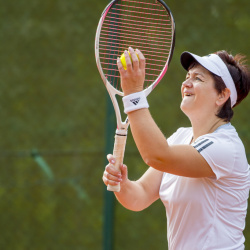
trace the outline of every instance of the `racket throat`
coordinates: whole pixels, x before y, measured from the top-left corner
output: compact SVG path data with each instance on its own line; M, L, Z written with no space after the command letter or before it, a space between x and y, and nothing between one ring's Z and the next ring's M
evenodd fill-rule
M118 129L117 127L115 134L118 136L125 136L126 138L128 130L126 129Z

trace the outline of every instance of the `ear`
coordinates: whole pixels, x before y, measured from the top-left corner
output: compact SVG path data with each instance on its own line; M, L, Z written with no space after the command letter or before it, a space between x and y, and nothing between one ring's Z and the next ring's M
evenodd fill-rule
M216 101L217 106L222 106L229 98L231 93L230 89L226 88L218 95L218 97Z

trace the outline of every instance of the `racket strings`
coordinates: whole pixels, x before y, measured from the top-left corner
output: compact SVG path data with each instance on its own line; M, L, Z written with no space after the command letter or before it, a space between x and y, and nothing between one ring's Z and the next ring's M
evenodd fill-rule
M121 0L113 4L106 15L102 26L99 43L99 51L100 59L104 74L110 83L117 89L121 91L119 71L118 70L116 60L129 46L140 49L146 58L146 63L145 88L151 85L158 78L166 64L171 49L172 37L172 21L167 11L158 1L152 0L139 1L133 0Z
M113 30L113 34L110 36L116 37L117 35L118 34L120 38L126 38L125 34L121 35L120 34L121 31L126 32L130 32L130 29L123 29L114 27L116 26L115 24L113 28L109 28L109 26L105 31L105 25L103 28L103 35L107 35L109 34L108 32ZM135 26L134 28L133 25L131 25L130 26L135 30L133 31L137 33L134 34L134 38L138 37L143 38L147 38L147 35L145 34L146 30L141 29L136 27L137 27L140 25L134 25ZM172 36L171 33L167 34L164 32L164 37L159 37L158 38L159 34L154 34L154 37L151 37L151 41L153 41L155 39L159 40L163 40L163 43L166 39L170 41Z
M170 43L171 42L171 38L164 37L166 38L160 37L160 38L156 36L152 37L149 38L145 33L141 33L140 35L140 32L134 34L133 39L135 42L136 43L142 43L134 39L146 39L147 42L143 43L146 45L150 44L151 45L157 45L161 47L163 47ZM123 42L127 41L127 37L126 34L120 36L118 31L114 31L112 35L110 35L110 39L111 37L113 42L115 40L122 42ZM103 32L103 34L109 35L108 34L108 33ZM129 32L129 30L124 31L127 32ZM161 42L161 44L158 43ZM155 42L157 43L154 43Z

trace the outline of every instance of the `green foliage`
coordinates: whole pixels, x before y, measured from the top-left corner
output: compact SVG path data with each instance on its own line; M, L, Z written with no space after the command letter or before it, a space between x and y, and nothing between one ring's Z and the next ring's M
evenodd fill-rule
M1 0L0 21L0 113L1 117L0 128L1 132L0 153L1 172L0 176L1 218L0 228L1 234L0 249L53 249L102 249L103 209L103 186L101 178L105 162L106 91L96 67L94 53L94 44L95 32L100 15L108 1L92 0L75 0L71 1L61 0L5 1ZM250 17L248 12L250 2L246 0L191 0L189 1L171 1L167 2L175 17L177 34L175 53L168 72L153 94L149 96L150 109L153 116L166 136L171 135L179 126L189 126L189 122L179 109L180 97L180 86L186 74L179 62L180 55L185 50L204 55L217 50L225 49L235 53L245 54L250 59L249 41L250 37ZM145 211L137 213L129 211L117 204L115 212L115 234L114 243L115 249L166 249L166 220L163 205L158 201ZM236 127L246 147L246 151L250 154L250 139L249 124L250 100L248 97L235 111L235 116L232 122ZM130 132L124 161L129 167L129 177L136 180L147 168L140 158ZM246 248L250 248L250 226L248 217L245 231L246 241ZM34 157L34 148L39 154L40 159Z

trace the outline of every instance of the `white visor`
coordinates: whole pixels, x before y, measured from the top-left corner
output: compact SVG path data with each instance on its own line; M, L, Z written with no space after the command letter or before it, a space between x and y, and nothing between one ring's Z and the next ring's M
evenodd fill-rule
M211 54L206 56L201 57L197 55L193 54L189 52L183 52L181 56L181 63L184 68L184 69L188 70L188 69L192 62L196 61L205 68L209 71L218 76L221 77L225 84L228 89L230 89L231 95L230 93L231 102L231 106L232 108L235 104L237 100L237 93L235 85L231 75L226 65L223 61L219 56L215 54Z

